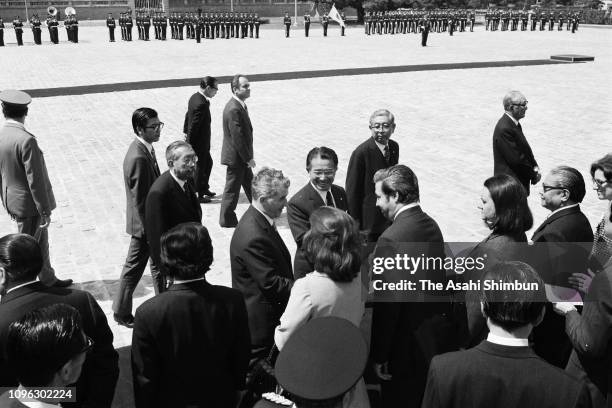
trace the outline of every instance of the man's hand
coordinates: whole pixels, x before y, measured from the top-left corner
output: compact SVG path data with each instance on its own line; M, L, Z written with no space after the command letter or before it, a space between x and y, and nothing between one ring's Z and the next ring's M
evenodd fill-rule
M388 362L385 362L380 364L376 363L375 362L373 367L376 375L379 379L386 381L390 381L392 379L392 375L388 373Z
M574 288L579 291L584 295L588 293L592 280L595 275L589 268L586 273L573 273L568 279L569 284Z
M41 221L40 228L47 228L50 224L51 220L51 216L49 215L42 215L41 217Z
M253 168L257 165L256 164L254 160L255 159L252 159L247 162L248 167Z
M573 304L566 302L556 302L558 303L553 303L553 310L557 313L563 316L565 316L568 312L577 310Z

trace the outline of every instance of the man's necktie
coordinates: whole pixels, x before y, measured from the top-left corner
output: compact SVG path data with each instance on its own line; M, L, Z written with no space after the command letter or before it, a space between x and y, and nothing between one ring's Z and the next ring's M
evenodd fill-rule
M328 191L326 195L326 205L328 206L335 207L333 201L332 195L330 191Z
M186 182L184 185L184 190L186 195L189 199L191 201L195 198L195 194L192 188L191 187L189 182Z
M384 148L384 157L387 163L389 164L390 160L390 153L389 148L390 147L386 146Z
M518 129L522 131L522 127L520 123L517 123L517 125Z
M160 173L160 172L154 149L152 146L151 150L151 154L153 161L154 167L159 175Z

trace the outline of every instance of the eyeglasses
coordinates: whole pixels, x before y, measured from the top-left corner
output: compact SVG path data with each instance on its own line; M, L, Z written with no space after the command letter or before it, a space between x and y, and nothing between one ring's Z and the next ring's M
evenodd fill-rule
M567 190L567 189L563 187L551 186L546 185L542 184L542 188L543 192L547 192L553 190Z
M198 157L196 156L192 156L194 157L188 157L183 159L183 162L186 164L197 164L198 160Z
M146 126L145 129L150 129L159 130L163 129L164 125L164 123L162 122L160 122L156 124L151 126Z
M603 187L611 181L607 180L600 180L593 178L592 180L594 187L595 185L598 189Z
M370 124L369 128L372 129L378 130L380 129L389 130L392 126L392 124L390 123L377 123L373 124Z
M90 351L93 347L95 343L89 336L86 336L86 339L87 343L79 353L86 353Z
M516 106L527 107L528 103L528 101L526 101L522 103L512 103L512 105Z

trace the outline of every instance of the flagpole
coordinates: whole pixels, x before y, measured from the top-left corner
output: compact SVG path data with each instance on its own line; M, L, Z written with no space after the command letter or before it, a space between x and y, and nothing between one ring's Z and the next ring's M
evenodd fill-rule
M297 0L294 0L294 4L295 10L294 8L295 16L294 23L294 27L297 27L298 25L298 21L297 4Z

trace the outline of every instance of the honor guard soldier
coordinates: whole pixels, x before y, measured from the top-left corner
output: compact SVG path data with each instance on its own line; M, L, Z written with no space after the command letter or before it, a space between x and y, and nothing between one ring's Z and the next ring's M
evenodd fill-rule
M365 33L366 35L370 35L371 16L371 12L367 11L365 14L364 19L364 27Z
M248 36L249 28L249 19L246 13L242 13L241 16L241 22L242 38L246 38Z
M191 39L191 17L189 12L187 12L184 17L185 31L185 38L187 39Z
M555 15L552 11L549 14L549 31L553 31L554 29L554 24L557 17Z
M538 17L537 13L533 13L532 11L531 16L531 26L530 30L533 31L537 30L536 29Z
M115 38L114 35L116 24L115 20L112 15L112 13L108 13L108 16L106 20L106 26L108 27L109 33L109 41L111 42L115 42Z
M248 18L249 28L249 38L253 38L254 36L254 18L253 13L250 13Z
M50 36L50 39L53 44L58 44L59 42L58 28L59 24L55 15L49 15L46 21L48 28Z
M470 25L470 32L473 32L474 27L475 23L475 10L472 10L469 15Z
M545 11L540 13L540 31L544 31L546 26L547 20L548 17L546 12Z
M327 14L324 14L322 18L323 34L324 37L328 36L327 35L327 31L329 22L329 18Z
M527 30L528 20L529 16L527 12L523 11L520 12L521 26L521 31L525 31Z
M290 34L291 20L291 18L287 12L286 12L284 17L283 22L285 26L285 34L286 38L288 38Z
M143 38L142 25L141 14L139 10L136 11L135 20L135 24L137 28L138 38L138 40L142 40Z
M305 14L304 17L304 21L305 37L307 37L309 36L310 20L310 16L309 14Z
M204 28L204 20L203 16L200 14L196 17L197 21L196 26L196 39L197 43L200 43L205 29Z
M144 39L145 41L149 41L149 35L151 23L151 17L148 12L145 12L142 18L143 29Z
M71 16L71 28L73 37L73 41L74 43L78 43L78 27L79 25L78 20L75 13L72 15Z
M421 43L424 48L427 44L427 41L430 28L430 24L426 16L421 21L420 29L421 33L422 40Z
M32 28L33 35L35 44L40 45L42 44L42 37L41 22L37 14L34 14L31 19L30 21Z
M231 35L231 31L233 28L233 22L231 21L231 17L229 13L225 13L224 17L223 18L223 23L224 35L225 39L229 39Z
M128 41L132 41L132 37L133 19L130 10L126 15L125 19L126 35L126 40Z
M234 27L234 38L239 38L240 36L240 21L238 13L235 13L232 18L232 20Z
M558 20L558 31L562 31L563 27L563 23L566 18L565 14L563 11L559 13Z
M66 15L64 20L63 23L66 30L67 36L69 42L73 42L72 35L72 23L70 17L70 15Z
M22 39L23 31L23 23L18 15L13 21L13 28L14 28L18 46L23 46L23 37Z
M254 21L255 29L255 38L258 39L259 37L259 29L260 23L259 18L257 13L255 13Z
M165 12L161 12L160 15L160 30L161 40L164 41L166 40L168 21Z
M345 31L346 17L344 12L341 12L340 15L342 22L344 22L345 24L341 24L341 36L345 36Z
M0 16L0 46L4 46L4 23L2 18Z
M180 13L178 13L176 21L177 27L177 39L179 40L183 40L183 29L185 24L185 20L183 15Z

